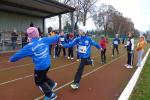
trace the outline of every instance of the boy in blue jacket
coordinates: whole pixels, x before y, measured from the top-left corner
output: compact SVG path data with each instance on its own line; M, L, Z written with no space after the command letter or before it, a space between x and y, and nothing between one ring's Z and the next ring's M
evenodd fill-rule
M76 38L71 42L70 42L67 44L62 44L63 47L67 48L72 47L76 45L80 46L78 48L79 57L81 58L81 61L78 69L75 76L74 81L71 85L70 85L72 89L77 89L79 88L79 84L81 79L82 74L84 70L84 66L87 65L93 65L93 60L90 59L91 49L92 44L94 46L98 49L102 48L94 41L83 32L83 30L79 30L79 34L81 35L80 37Z
M114 55L115 48L117 52L118 55L119 53L118 47L120 43L120 39L118 38L118 34L116 34L115 37L112 42L113 49L112 52L112 58Z
M48 78L46 74L51 66L51 64L49 52L49 45L54 43L59 40L59 36L58 35L51 37L47 37L41 38L39 37L39 33L37 29L38 28L33 27L29 27L27 30L27 32L29 40L30 43L25 46L19 51L17 53L10 57L9 61L12 62L18 61L20 59L26 57L31 57L35 65L34 70L34 74L35 84L42 90L45 95L44 100L53 100L57 98L57 95L51 91L56 87L57 83L53 82L50 78Z

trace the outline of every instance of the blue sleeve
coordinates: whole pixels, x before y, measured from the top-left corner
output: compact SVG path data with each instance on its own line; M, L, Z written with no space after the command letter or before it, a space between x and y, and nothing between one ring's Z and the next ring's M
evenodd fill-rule
M19 60L23 58L28 56L32 56L32 51L30 46L29 45L25 45L27 46L23 46L25 47L23 48L16 53L12 56L11 56L9 60L12 62L18 61Z
M68 43L62 44L64 48L69 48L75 46L77 44L78 38L77 38L72 41Z
M98 50L99 48L100 50L101 46L93 40L91 38L91 45L95 46Z
M48 37L44 37L43 40L46 44L50 44L57 43L59 39L60 36L59 35L55 35L55 36Z

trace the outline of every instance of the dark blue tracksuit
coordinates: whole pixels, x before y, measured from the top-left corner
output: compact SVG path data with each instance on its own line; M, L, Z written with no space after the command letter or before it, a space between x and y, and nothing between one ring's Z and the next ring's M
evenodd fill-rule
M118 55L119 53L118 47L120 43L120 39L118 38L114 38L112 42L113 47L112 54L113 56L114 54L114 50L116 49Z
M133 65L134 51L134 39L133 38L129 38L127 42L127 53L128 57L127 64L129 65Z

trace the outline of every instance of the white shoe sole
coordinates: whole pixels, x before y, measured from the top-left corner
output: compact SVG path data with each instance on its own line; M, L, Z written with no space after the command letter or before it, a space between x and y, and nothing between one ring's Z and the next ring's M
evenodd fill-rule
M69 86L74 90L78 89L80 87L75 87L71 85Z
M57 83L55 83L55 85L52 89L53 92L54 90L57 86Z

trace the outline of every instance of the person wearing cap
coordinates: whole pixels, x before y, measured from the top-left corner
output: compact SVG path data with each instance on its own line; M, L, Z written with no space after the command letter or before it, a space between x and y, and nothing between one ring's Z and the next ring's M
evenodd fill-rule
M15 62L25 57L31 57L33 61L34 65L34 75L35 83L45 95L44 100L53 100L57 98L57 95L51 91L56 87L57 83L53 81L49 78L47 77L47 73L49 69L50 67L51 69L51 64L49 52L49 45L54 43L59 40L59 36L57 35L52 37L48 37L40 38L38 30L36 27L29 27L27 30L28 37L30 41L28 42L31 42L26 45L20 50L12 56L10 57L9 62Z
M120 39L118 38L118 34L115 34L115 37L112 42L113 49L112 52L112 57L114 57L114 54L116 48L117 54L119 54L119 52L118 47L120 43Z
M137 44L136 50L138 53L138 61L136 67L140 67L141 66L142 58L142 57L144 53L144 48L146 43L145 42L145 38L142 34L142 36L140 36L139 41Z
M66 48L72 47L78 44L79 47L78 48L79 56L81 60L81 61L80 63L77 71L74 78L74 82L70 85L72 89L78 89L79 87L80 82L82 74L84 70L84 66L87 65L91 65L93 66L94 64L92 59L90 59L91 51L91 46L95 46L98 50L101 48L97 43L88 36L83 31L82 29L79 29L79 33L80 37L76 38L71 42L64 44L61 45Z
M106 62L106 49L107 41L104 35L102 35L101 38L100 42L99 40L99 45L100 45L102 49L101 52L101 64L107 63Z
M127 68L133 68L132 64L133 66L134 52L134 42L133 33L129 32L128 37L128 38L127 42L125 46L127 49L127 64L123 65Z

